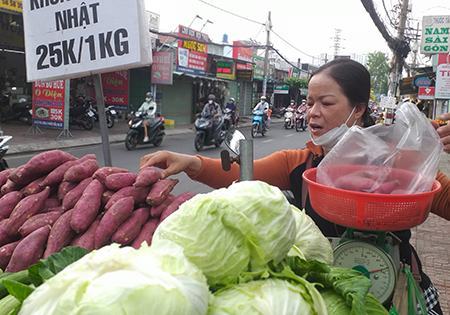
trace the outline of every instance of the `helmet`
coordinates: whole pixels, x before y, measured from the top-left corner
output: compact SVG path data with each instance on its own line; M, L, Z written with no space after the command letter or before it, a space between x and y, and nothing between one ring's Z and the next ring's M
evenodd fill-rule
M209 94L208 96L208 100L213 100L214 101L216 97L215 96L214 94Z
M152 98L152 93L151 92L147 92L146 94L146 98Z
M235 102L235 99L233 98L228 99L232 102Z
M266 95L265 97L264 95L259 98L262 100L266 100Z

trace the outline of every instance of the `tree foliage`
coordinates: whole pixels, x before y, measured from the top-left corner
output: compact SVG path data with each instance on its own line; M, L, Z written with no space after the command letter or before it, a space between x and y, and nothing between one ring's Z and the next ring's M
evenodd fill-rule
M289 85L290 88L297 88L299 89L308 87L308 80L306 79L294 77L290 77L290 78L285 79L285 84Z
M371 84L373 91L376 96L383 94L387 95L388 90L389 70L388 57L382 52L377 51L369 54L367 64L368 69L371 75Z

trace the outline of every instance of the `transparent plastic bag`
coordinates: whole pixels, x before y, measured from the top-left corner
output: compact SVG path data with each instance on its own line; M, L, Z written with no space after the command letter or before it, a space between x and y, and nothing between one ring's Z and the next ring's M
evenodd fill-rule
M353 126L326 156L318 166L317 175L317 182L329 186L349 190L374 193L389 194L409 194L430 191L437 174L440 156L443 151L439 136L427 118L420 112L415 104L407 102L402 104L396 111L395 123L389 126L377 125L366 128Z

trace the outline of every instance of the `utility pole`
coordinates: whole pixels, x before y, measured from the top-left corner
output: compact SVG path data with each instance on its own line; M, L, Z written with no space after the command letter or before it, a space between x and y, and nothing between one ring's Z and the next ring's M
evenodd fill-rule
M396 96L397 89L402 72L405 60L403 57L396 53L394 53L391 63L391 71L390 75L388 95L392 96ZM405 37L405 29L409 7L409 0L402 0L400 13L399 20L399 25L398 29L397 38L402 41Z
M268 19L266 23L265 22L266 32L267 33L266 38L265 57L264 62L263 83L262 95L266 96L267 86L268 77L269 59L270 38L270 32L272 27L271 20L271 11L269 11L268 14Z

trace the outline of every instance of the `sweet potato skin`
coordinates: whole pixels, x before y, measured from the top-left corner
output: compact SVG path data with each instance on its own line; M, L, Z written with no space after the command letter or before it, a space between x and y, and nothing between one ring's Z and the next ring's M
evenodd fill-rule
M6 269L7 272L15 272L26 269L31 265L37 262L42 256L50 231L50 226L44 226L37 230L32 233L20 241L13 253Z
M92 176L99 167L97 161L93 159L88 159L78 164L76 164L71 167L65 172L64 177L64 181L79 182L83 180Z
M153 185L148 195L146 200L149 205L153 206L157 206L161 204L167 197L173 189L178 182L178 180L176 179L172 179L166 178L168 179L164 179L160 180L154 184Z
M140 171L136 179L135 183L135 187L147 187L152 185L161 179L161 170L155 167L146 167Z
M30 234L34 231L42 227L47 225L52 226L56 221L62 214L62 212L60 211L50 211L52 212L40 213L42 214L37 214L31 217L20 227L18 231L21 236L25 237Z
M130 171L124 168L114 167L101 167L103 168L99 168L93 175L93 178L98 180L103 184L105 184L106 177L109 175L117 173L127 173Z
M186 201L192 198L196 194L189 192L185 192L176 197L163 211L160 218L160 222L164 221L167 217L177 210L180 206L182 204Z
M118 243L123 245L127 245L131 243L138 235L142 227L148 219L150 214L150 208L139 208L133 212L129 218L122 224L121 224L113 235L111 239L113 242Z
M21 192L17 191L13 191L9 193L0 198L0 220L2 220L8 218L16 206L22 199L23 195Z
M104 187L98 180L94 179L86 188L78 201L73 209L73 213L70 222L72 229L77 233L81 233L87 230L92 223L96 218L99 212L101 204L102 199L102 195L104 191Z
M64 174L65 174L67 170L78 163L78 160L74 160L72 161L68 161L59 166L49 173L41 183L42 187L54 185L58 184L62 182L64 178Z
M58 187L58 191L57 193L58 199L62 201L67 193L73 189L77 186L77 183L68 182L64 182L64 180Z
M133 173L115 173L117 174L112 174L107 176L105 181L105 185L109 190L116 191L120 190L122 188L133 185L137 177L137 175Z
M134 207L134 197L126 197L117 201L104 215L101 219L95 233L95 248L99 248L103 246L108 242L119 227L122 223L126 221L131 215Z
M63 208L67 210L72 209L80 198L85 190L90 184L92 182L92 178L87 178L82 181L74 188L65 195L62 204Z
M5 270L15 249L20 241L16 241L11 243L1 246L3 247L0 247L0 269Z
M144 241L150 246L151 244L153 235L155 231L159 224L159 219L152 218L143 226L139 234L132 244L132 248L139 249L141 245Z
M78 236L72 241L71 245L79 247L84 248L89 251L91 251L95 249L95 232L100 221L100 219L96 219L91 225L86 232L83 233Z
M61 250L65 246L69 244L75 236L75 232L71 228L70 223L72 215L74 210L69 210L61 215L55 222L52 227L48 237L47 246L44 253L44 258L46 258L52 254Z

